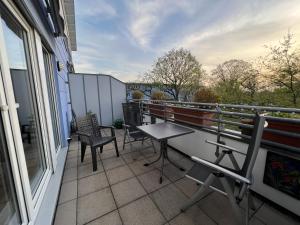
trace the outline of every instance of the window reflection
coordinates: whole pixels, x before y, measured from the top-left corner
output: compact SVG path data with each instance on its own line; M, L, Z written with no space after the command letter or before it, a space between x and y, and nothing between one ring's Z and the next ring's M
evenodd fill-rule
M5 142L5 136L3 130L2 122L2 118L0 116L0 225L13 225L20 224L20 220L15 193L14 187L13 178L11 171L6 143Z
M10 15L3 13L1 16L1 20L5 42L6 51L8 55L8 58L15 100L19 105L17 112L19 121L25 155L27 168L32 191L35 192L46 168L45 161L38 114L37 111L36 95L31 74L28 53L27 38L26 33L23 29Z

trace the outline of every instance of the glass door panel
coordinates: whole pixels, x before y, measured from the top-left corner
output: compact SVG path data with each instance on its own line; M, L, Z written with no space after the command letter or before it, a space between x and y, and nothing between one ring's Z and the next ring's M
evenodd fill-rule
M7 53L11 79L13 84L13 90L15 98L15 102L19 104L18 112L18 116L24 151L31 189L34 195L46 169L46 164L42 140L39 117L37 107L37 102L33 79L31 71L31 67L28 52L28 48L27 33L10 14L6 13L5 9L1 8L1 20L5 44Z
M20 219L19 212L17 204L12 172L11 171L8 152L6 144L1 115L0 116L0 225L13 225L20 224Z
M46 79L49 102L50 107L53 131L55 146L55 148L57 151L60 145L59 127L59 123L56 105L56 95L54 79L52 71L52 65L51 54L47 52L47 51L44 47L43 50L43 57L45 69L45 73Z

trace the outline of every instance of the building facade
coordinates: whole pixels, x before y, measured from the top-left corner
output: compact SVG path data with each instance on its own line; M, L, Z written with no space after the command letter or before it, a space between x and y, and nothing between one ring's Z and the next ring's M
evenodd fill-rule
M68 82L68 72L74 72L72 61L71 51L76 50L74 6L73 0L17 0L0 0L0 107L1 111L0 120L0 224L6 225L29 224L51 224L53 219L68 145L67 140L69 136L69 122L71 118L70 102Z

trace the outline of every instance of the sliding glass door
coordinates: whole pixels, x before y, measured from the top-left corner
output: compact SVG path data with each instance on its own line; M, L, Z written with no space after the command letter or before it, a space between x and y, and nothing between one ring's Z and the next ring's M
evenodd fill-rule
M48 97L50 109L51 117L51 121L53 130L54 142L56 151L59 149L60 145L60 138L59 119L57 107L56 103L57 101L56 95L55 80L53 74L53 69L52 64L53 66L52 56L44 46L43 49L43 58L45 70L45 74L47 86Z
M15 225L20 224L20 220L19 211L16 198L16 194L14 185L13 176L11 170L10 160L6 143L1 114L0 116L0 225Z
M32 192L34 195L46 169L46 164L42 138L40 121L37 106L36 92L32 75L32 67L29 56L28 48L28 39L26 31L21 26L13 17L2 10L1 17L2 30L4 38L10 73L15 101L19 105L17 112L23 146L23 150L25 154L26 164Z

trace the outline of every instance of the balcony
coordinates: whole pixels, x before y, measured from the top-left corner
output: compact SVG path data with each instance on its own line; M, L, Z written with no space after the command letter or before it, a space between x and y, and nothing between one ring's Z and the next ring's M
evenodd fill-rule
M144 167L145 163L153 161L158 155L148 143L133 142L133 152L128 145L122 151L124 130L116 130L117 141L120 152L120 157L116 158L113 144L106 145L101 154L97 155L98 171L92 172L92 157L88 148L83 164L80 160L80 145L75 135L69 147L54 224L59 225L75 224L132 225L162 225L167 224L174 225L207 224L235 224L234 215L227 198L216 192L209 192L200 201L183 213L180 210L183 205L199 187L197 183L185 177L185 172L180 171L171 164L165 164L163 182L159 185L160 162L148 167ZM188 171L194 163L189 156L194 155L209 160L214 160L216 150L206 146L205 139L216 139L220 128L219 124L221 120L231 127L222 130L224 140L239 149L244 149L246 136L233 128L248 127L249 124L242 124L236 121L228 120L228 116L236 115L243 116L247 115L251 117L251 113L257 110L269 112L280 110L275 108L259 108L223 105L219 105L222 109L222 118L218 116L210 119L211 123L203 125L194 124L192 121L176 120L176 112L170 107L187 108L200 108L200 110L218 112L215 105L203 105L206 107L197 107L189 103L167 102L150 104L146 102L141 104L146 120L150 121L156 119L157 123L167 120L185 125L195 129L195 133L182 137L176 138L170 141L168 149L170 158ZM271 198L263 192L270 190L261 181L264 169L260 163L266 159L266 152L276 149L280 152L286 151L297 155L299 148L272 141L264 140L253 172L255 181L252 190L256 209L250 212L250 224L260 225L265 224L299 224L299 217L285 208L300 204L298 200L276 190L271 190ZM159 111L151 112L151 105L164 105ZM279 109L288 113L299 113L297 109ZM155 148L159 150L159 143L155 141ZM279 120L270 116L269 120ZM244 201L240 205L244 211ZM291 199L295 202L284 202ZM110 132L105 130L104 134ZM237 158L239 164L241 159ZM282 132L286 135L290 134Z

